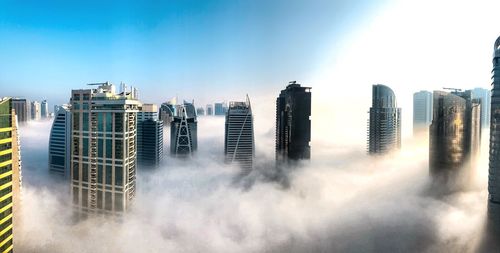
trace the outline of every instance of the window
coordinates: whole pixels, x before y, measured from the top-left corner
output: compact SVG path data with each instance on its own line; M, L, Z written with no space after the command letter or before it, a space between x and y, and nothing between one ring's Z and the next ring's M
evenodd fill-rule
M82 165L82 181L84 182L88 182L88 172L89 174L88 169L89 165L85 163L83 164Z
M112 132L113 128L112 130L112 122L113 118L112 117L112 113L106 113L105 122L106 120L106 132Z
M119 186L123 186L123 167L116 167L115 165L115 185Z
M73 114L73 130L79 131L80 123L80 113L76 112L74 113Z
M106 179L106 184L108 185L112 185L112 166L110 165L106 165L106 171L105 175Z
M97 177L98 183L102 183L103 177L103 165L98 165L98 172Z
M89 113L85 112L83 114L82 124L83 122L83 128L82 130L84 131L88 131L89 129Z
M88 138L84 138L82 139L83 149L83 154L81 155L85 156L89 156L89 143Z
M73 163L73 180L79 180L79 164L77 163Z
M112 151L113 147L112 146L112 140L108 139L106 141L106 158L112 158Z

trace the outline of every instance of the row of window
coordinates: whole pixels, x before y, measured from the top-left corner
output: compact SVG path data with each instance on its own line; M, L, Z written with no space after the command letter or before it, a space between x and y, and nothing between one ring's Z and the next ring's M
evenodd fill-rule
M114 200L114 204L112 198L112 192L107 192L97 191L97 208L112 211L113 203L115 211L123 211L123 204L124 202L122 193L115 193ZM84 207L88 207L90 203L89 194L89 189L82 189L82 194L81 205ZM79 193L79 189L75 187L73 189L73 202L76 206L80 204ZM104 209L103 206L103 197L105 197L104 202Z
M123 167L115 167L115 185L123 186L124 181L123 176L123 171L124 171ZM107 185L112 185L113 167L109 165L105 165L105 181ZM88 164L82 164L82 182L89 182L90 173L90 169ZM98 165L97 170L97 183L103 183L103 165ZM79 172L78 163L73 163L73 180L79 180Z

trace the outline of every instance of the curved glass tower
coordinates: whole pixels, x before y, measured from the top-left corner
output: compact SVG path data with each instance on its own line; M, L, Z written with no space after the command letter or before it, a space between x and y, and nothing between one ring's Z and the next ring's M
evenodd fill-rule
M500 37L495 41L494 48L493 59L492 82L491 105L490 134L490 144L489 167L489 175L488 184L489 200L490 202L500 204Z
M71 132L72 128L71 117L71 110L68 105L63 105L58 107L58 109L55 113L55 117L52 126L50 134L49 145L49 171L60 175L64 177L69 179L70 175L71 149Z
M372 92L372 106L369 112L368 147L368 154L383 154L391 151L400 148L401 144L401 108L397 108L396 97L392 89L384 85L379 84L377 85L373 85Z

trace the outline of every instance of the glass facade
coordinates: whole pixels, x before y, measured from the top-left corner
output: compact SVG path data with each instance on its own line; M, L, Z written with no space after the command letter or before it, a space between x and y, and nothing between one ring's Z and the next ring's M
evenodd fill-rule
M372 106L369 112L368 147L368 154L384 154L400 148L401 144L401 109L397 107L396 97L392 89L384 85L378 84L372 86Z
M302 159L310 159L310 150L311 122L310 118L311 114L311 87L302 87L293 80L284 90L282 90L276 101L276 156L277 162Z

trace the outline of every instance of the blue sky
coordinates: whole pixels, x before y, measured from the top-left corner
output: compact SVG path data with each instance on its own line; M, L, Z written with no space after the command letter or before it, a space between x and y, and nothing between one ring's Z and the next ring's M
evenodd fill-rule
M350 31L357 29L382 5L382 1L283 0L171 1L20 1L0 0L0 96L21 96L38 100L47 98L51 104L64 102L68 99L71 89L84 88L86 83L105 81L122 82L139 87L143 101L159 102L177 95L188 98L198 98L204 101L229 99L235 94L243 95L253 89L270 88L276 93L290 80L305 80L318 68L323 57L340 43Z

